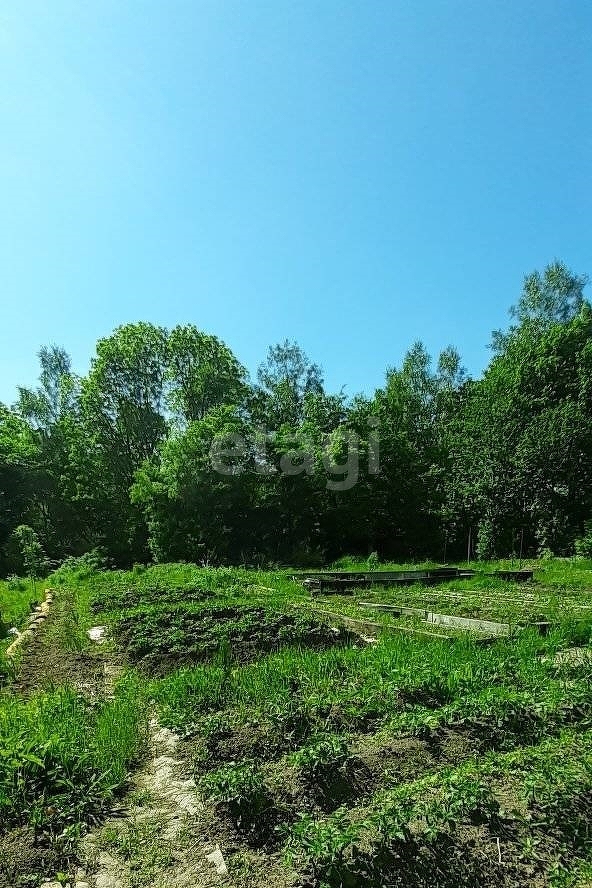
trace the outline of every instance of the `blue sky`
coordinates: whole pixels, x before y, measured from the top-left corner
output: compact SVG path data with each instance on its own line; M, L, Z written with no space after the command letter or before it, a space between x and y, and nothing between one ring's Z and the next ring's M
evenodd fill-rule
M3 0L0 11L0 401L13 402L16 385L35 382L38 347L51 342L66 346L78 371L86 372L95 341L121 323L142 319L169 326L188 321L223 338L252 372L264 357L268 344L294 338L324 369L329 388L371 392L418 337L434 353L451 343L457 346L470 373L478 374L487 362L490 331L507 323L507 308L518 298L524 274L560 257L577 273L592 273L590 229L592 134L592 5L584 2L496 2L247 0L241 2L161 0Z

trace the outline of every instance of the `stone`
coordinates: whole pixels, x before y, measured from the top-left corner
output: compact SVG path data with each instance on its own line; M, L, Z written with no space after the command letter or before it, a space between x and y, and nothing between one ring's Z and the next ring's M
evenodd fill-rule
M121 883L117 877L109 873L98 873L95 879L96 888L121 888Z
M206 859L211 863L215 865L217 874L221 876L225 876L228 875L228 869L219 845L216 845L214 850L210 853L206 853Z

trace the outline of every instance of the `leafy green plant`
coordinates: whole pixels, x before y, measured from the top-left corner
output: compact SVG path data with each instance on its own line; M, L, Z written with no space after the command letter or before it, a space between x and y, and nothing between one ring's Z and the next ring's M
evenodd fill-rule
M225 808L240 828L251 828L271 806L271 799L260 771L253 762L244 762L236 765L232 764L205 775L199 780L199 787L208 799Z
M294 754L293 759L307 779L312 781L325 779L329 774L334 773L346 763L348 755L348 743L345 737L332 734L325 734L314 737L309 743Z
M372 551L368 557L366 564L368 571L376 570L380 563L378 554L376 551Z
M302 814L292 827L285 851L288 862L293 865L304 862L311 866L315 880L323 883L327 882L332 885L347 885L351 882L352 870L355 870L355 848L362 824L352 824L345 808L340 808L327 820L321 821L309 814Z
M12 537L21 557L24 570L27 575L31 580L35 589L35 581L46 573L47 569L47 559L35 530L29 526L24 524L19 526L12 532Z
M579 557L586 558L592 558L592 520L587 520L584 525L584 532L583 536L576 539L574 543L575 552Z

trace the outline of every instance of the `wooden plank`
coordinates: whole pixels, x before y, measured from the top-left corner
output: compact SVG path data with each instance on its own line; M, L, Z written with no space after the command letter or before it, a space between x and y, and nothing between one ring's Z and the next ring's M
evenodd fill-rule
M293 580L303 583L345 583L349 582L358 583L365 581L370 584L400 584L416 582L433 583L461 577L465 578L475 576L475 571L462 569L457 567L439 567L439 568L392 571L334 571L304 572L292 575Z
M367 602L360 602L360 606L395 614L417 616L423 617L424 622L429 623L480 632L486 632L499 635L509 634L510 628L509 624L486 620L441 614L422 609L411 608L395 605L382 604Z
M375 610L382 611L400 616L420 616L425 617L428 610L398 605L385 604L362 601L358 602L359 606Z
M533 578L534 571L521 569L522 570L498 570L484 575L510 581L522 582L530 580Z
M507 623L448 615L431 612L427 612L426 617L426 623L484 633L488 633L494 635L509 635L511 626Z
M319 608L306 608L309 612L329 618L339 624L353 627L359 634L360 630L375 632L402 632L420 635L443 640L452 640L451 636L406 626L385 625L371 621L360 620L341 614L332 611ZM303 607L299 603L294 603L294 607Z
M396 626L388 627L388 631L402 632L408 634L417 634L428 637L443 640L452 641L454 636L445 635L438 633L431 632L407 626Z

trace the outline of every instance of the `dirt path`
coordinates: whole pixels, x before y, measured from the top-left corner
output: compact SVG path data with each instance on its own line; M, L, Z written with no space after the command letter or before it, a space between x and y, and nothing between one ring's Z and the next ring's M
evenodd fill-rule
M216 888L222 884L245 888L294 888L293 874L287 873L279 854L245 846L233 831L216 821L199 797L184 742L154 717L150 720L147 756L138 771L130 775L128 791L107 819L84 836L70 859L71 882L56 881L58 868L67 866L67 861L48 848L38 849L32 829L16 829L0 837L0 888L12 888L17 881L44 888L61 888L65 884L74 888ZM59 593L53 608L41 631L36 632L24 650L12 691L25 697L39 690L65 684L75 687L90 700L99 702L111 696L122 667L122 659L108 644L103 647L104 631L89 631L92 648L70 649L67 642L69 601ZM34 876L39 872L56 873L53 880Z
M228 874L220 851L214 860L207 857L217 850L205 843L197 828L196 815L203 809L193 780L182 774L183 765L175 755L178 737L152 720L150 738L151 756L133 779L125 808L84 839L80 850L84 866L78 875L80 880L97 888L138 888L145 885L160 888L189 888L216 886Z
M172 731L159 725L157 718L151 718L149 735L149 755L144 765L132 778L129 791L120 810L82 840L79 854L82 865L77 874L76 888L149 888L212 888L227 879L228 871L222 853L217 845L209 844L198 821L203 807L196 790L195 781L184 773L187 766L177 755L179 739ZM119 670L107 661L104 667L105 695L110 695ZM59 883L45 882L41 888L59 888Z
M73 645L70 627L72 604L64 593L60 592L56 594L44 625L31 636L23 647L17 667L16 676L10 687L13 693L25 697L42 690L67 684L75 688L90 699L95 699L101 695L103 688L105 655L98 650L77 649L77 645Z
M286 872L279 854L268 854L261 850L245 849L227 832L218 833L216 822L200 799L194 779L188 775L188 763L182 740L154 717L150 720L149 755L140 770L131 778L129 791L120 809L83 839L79 855L82 865L77 874L76 888L216 888L221 885L232 885L238 888L259 888L262 884L274 888L294 888L293 874ZM105 663L106 695L118 676L113 666ZM41 888L59 888L58 883L46 883Z

